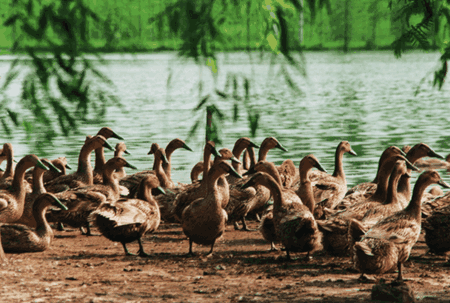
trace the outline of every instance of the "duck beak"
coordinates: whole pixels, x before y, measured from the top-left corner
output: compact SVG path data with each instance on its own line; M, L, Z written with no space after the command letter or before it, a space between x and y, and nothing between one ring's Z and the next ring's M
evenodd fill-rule
M71 169L72 169L69 164L66 164L65 167L70 170Z
M153 154L153 151L151 150L146 154L149 155Z
M279 143L274 147L277 148L278 148L286 152L288 152L288 150Z
M114 151L114 149L106 140L104 144L103 145L103 146L112 151Z
M405 160L407 168L412 170L415 171L420 171L420 169L413 165L410 161L405 158L404 160Z
M399 149L400 152L402 156L406 157L407 155L403 150Z
M44 159L40 160L51 169L50 170L50 171L54 171L55 172L60 173L60 170L51 163L51 162Z
M127 162L126 161L125 167L132 168L132 169L136 169L138 168L132 165Z
M213 148L212 146L212 154L216 157L221 157L221 155L214 146Z
M162 194L166 194L166 193L162 187L159 186L155 188Z
M438 154L434 151L430 149L430 150L427 154L428 157L433 157L442 159L446 159L444 157Z
M55 205L59 207L63 210L68 210L68 209L64 204L63 205L61 201L54 196L52 195L54 199Z
M260 146L251 141L250 140L250 144L249 147L258 148L259 150Z
M34 166L41 168L45 170L50 170L46 167L48 166L45 166L38 158L36 165Z
M408 178L411 178L411 174L407 172L404 174L402 175L406 177Z
M241 162L234 156L233 155L230 159L231 161L236 163L241 164Z
M131 155L129 151L128 153L128 150L125 150L124 153L128 155Z
M1 167L0 170L2 173L4 171Z
M357 153L352 149L350 149L349 154L354 155L352 156L357 156Z
M113 138L121 140L124 140L124 138L118 135L114 132L113 133L111 136Z
M183 148L187 150L192 152L193 150L188 146L184 143L182 147Z
M230 168L230 172L229 170L230 175L231 175L238 178L243 178L240 174L235 171L231 166Z
M316 162L314 165L314 167L323 172L327 173L327 171L323 168L319 162Z
M450 185L441 179L440 179L437 184L438 184L445 188L450 188Z
M166 156L167 155L162 154L162 159L164 164L169 164L169 162Z

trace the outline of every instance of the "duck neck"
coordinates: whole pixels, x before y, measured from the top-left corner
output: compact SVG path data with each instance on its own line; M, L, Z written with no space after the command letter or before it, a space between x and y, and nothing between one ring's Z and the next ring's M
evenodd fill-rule
M97 172L101 172L106 162L106 161L104 153L104 148L102 145L102 147L95 149L95 164L94 171Z
M398 203L398 199L397 195L398 191L397 190L399 180L402 175L397 171L395 169L391 176L389 181L389 185L386 199L384 204L396 204Z
M407 201L411 199L411 189L410 178L405 175L400 178L398 185L398 193L405 197L405 201L406 199ZM407 154L407 159L413 164L419 159L422 157L417 151L416 153L416 149L413 147ZM412 170L408 168L407 171L410 175L412 171Z
M307 165L306 163L302 163L301 167L300 168L300 186L298 190L297 189L297 194L300 198L303 204L309 208L312 214L314 212L315 204L314 196L311 182L309 176L309 172L311 171L312 167L311 165Z
M234 156L238 159L240 159L242 152L245 150L246 146L240 142L234 146L232 152ZM232 163L232 167L240 174L244 173L243 172L243 168L241 163L238 163L233 161Z
M387 194L389 186L389 177L392 171L392 167L393 163L392 161L386 162L385 160L385 162L379 171L379 177L377 185L377 189L372 197L373 200L380 201L385 201L387 197Z
M32 190L33 194L39 194L46 193L46 191L44 185L43 176L45 172L46 171L38 167L35 167L33 171L33 183Z
M267 145L264 145L260 147L258 155L258 162L261 161L266 161L267 155L270 149Z
M105 165L103 169L103 185L110 187L116 195L119 195L120 191L118 181L114 176L114 174L115 168Z
M406 212L410 213L413 218L418 222L421 222L421 210L422 198L424 193L426 189L430 184L432 182L425 182L419 179L416 183L414 187L413 194L411 200L406 208L405 207Z
M160 155L157 155L155 152L154 170L157 177L159 181L161 186L165 188L170 188L170 181L167 177L162 167L162 162L163 162Z
M273 179L266 178L266 184L265 184L269 189L273 198L274 202L274 212L278 212L285 204L284 198L282 193L282 189L280 185L276 183L277 182Z
M204 151L203 164L203 173L202 184L206 178L207 180L208 173L210 169L211 165L210 160L211 156L211 152L210 148L206 147Z
M153 205L156 205L156 201L154 199L152 195L152 188L148 186L145 186L143 182L141 182L138 189L137 196L136 196L138 199L146 201Z
M210 170L207 176L207 195L209 196L213 196L215 201L214 205L216 205L221 208L221 204L219 198L218 181L224 174L223 170L220 170L213 166Z
M282 182L281 177L278 171L275 166L270 165L266 172L271 176L272 176L277 183L281 186L282 186Z
M45 216L48 206L50 206L50 203L44 200L39 201L38 199L33 205L33 215L36 222L36 227L35 231L39 238L49 237L47 236L53 237L53 232Z
M256 158L255 151L253 147L251 147L247 148L248 159L249 158L250 160L250 168L254 167L256 164Z
M25 160L25 158L24 158L19 161L19 162L16 166L16 167L11 188L11 192L15 195L17 200L20 201L24 201L26 194L26 189L24 185L24 179L27 168L28 169L34 165L34 163L30 161ZM22 209L23 207L23 203L18 203L21 204Z
M2 179L5 179L14 175L14 157L12 149L9 149L8 151L6 161L7 159L7 164L5 170L3 174Z
M343 162L344 150L340 148L340 146L337 147L335 154L335 169L333 175L335 177L340 179L345 180L345 175L343 167Z
M86 185L92 185L93 183L93 170L90 162L91 160L91 152L95 149L89 144L85 144L82 148L78 159L78 163L77 174L85 176L87 179Z
M178 147L174 141L171 141L167 146L165 149L166 157L168 161L168 163L163 163L162 166L166 175L170 181L171 179L171 156L172 154Z

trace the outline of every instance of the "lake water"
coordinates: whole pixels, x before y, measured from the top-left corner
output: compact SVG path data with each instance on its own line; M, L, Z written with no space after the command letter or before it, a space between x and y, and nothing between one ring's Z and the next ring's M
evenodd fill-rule
M242 53L220 55L218 59L219 75L214 79L207 68L200 69L195 64L178 60L174 53L126 55L106 55L108 66L100 68L114 83L116 88L114 93L123 104L123 108L112 107L108 108L106 119L100 123L90 122L80 128L80 134L69 138L60 137L55 140L54 146L43 146L43 156L54 158L65 155L76 170L78 154L86 135L94 135L102 126L109 126L124 138L131 155L126 158L140 170L152 168L153 157L147 153L153 141L164 147L172 138L186 139L190 129L197 119L205 120L205 113L192 111L200 99L198 86L199 80L203 81L201 96L210 94L215 103L227 114L228 119L223 124L222 136L223 144L217 146L232 148L237 139L250 134L245 112L241 111L237 122L232 121L232 107L234 101L221 99L214 94L214 88L224 89L227 73L252 78L250 105L261 114L260 127L252 140L259 145L265 137L275 136L289 151L271 150L267 159L278 164L289 157L297 166L302 157L310 153L314 153L329 172L333 172L335 147L343 140L348 140L358 156L344 155L344 167L349 186L373 179L376 172L378 159L384 149L390 145L404 146L424 142L445 157L450 151L449 132L449 91L446 83L440 91L432 87L433 73L439 66L439 53L411 52L396 60L392 52L360 52L345 54L334 52L306 52L304 56L307 73L306 78L291 71L292 78L301 89L302 93L293 93L280 74L280 61L270 67L267 56L263 61L257 53L250 55ZM194 151L177 150L172 157L173 181L188 182L191 167L202 158L202 148L205 136L203 127L187 143ZM3 142L11 142L14 146L16 159L33 152L34 145L39 144L33 137L28 139L20 129L16 129L13 137L0 136ZM0 84L11 63L11 57L0 56ZM20 77L7 93L14 99L20 94ZM450 178L443 170L441 174L448 183ZM239 85L239 95L244 95L241 81ZM110 143L114 146L118 140L110 139ZM171 78L169 87L167 80L170 74ZM110 151L105 157L113 156Z

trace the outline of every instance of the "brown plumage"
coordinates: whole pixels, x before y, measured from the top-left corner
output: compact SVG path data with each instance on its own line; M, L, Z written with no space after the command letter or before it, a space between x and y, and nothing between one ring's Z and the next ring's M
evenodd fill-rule
M104 153L104 148L105 147L101 146L97 148L96 148L94 152L95 154L95 165L93 171L93 180L94 184L102 184L103 166L105 165L106 161ZM114 139L124 140L121 136L117 135L111 128L107 127L103 127L98 131L97 135L101 135L102 136L107 140L110 138L116 138Z
M300 198L300 202L308 208L313 214L315 206L315 202L311 182L309 178L309 173L313 167L315 167L322 171L325 171L315 156L311 154L306 156L300 161L299 172L301 180L299 189L294 194ZM273 206L270 206L265 212L261 218L260 231L264 238L271 243L271 249L274 249L274 242L277 241L275 227L273 221ZM255 170L267 173L272 176L276 180L281 180L281 178L277 178L275 174L270 169L266 169L266 166L261 166L257 164ZM292 190L284 188L283 193L284 196ZM290 193L289 196L293 196ZM294 202L297 200L291 200Z
M321 236L314 218L309 208L302 204L298 203L290 203L286 202L281 186L270 176L265 173L259 172L254 175L251 178L243 187L253 186L256 184L260 184L269 188L274 200L273 213L273 220L278 239L285 247L288 259L290 259L290 252L308 252L308 255L313 252L321 248Z
M211 249L207 256L212 254L215 242L224 233L227 219L227 215L222 206L220 191L217 184L220 177L227 173L234 174L237 178L241 177L232 167L230 164L224 161L217 161L211 168L206 178L205 177L207 187L205 196L196 200L191 203L183 210L182 217L182 227L185 234L189 239L189 254L193 255L192 248L192 243L204 245L211 245Z
M324 218L325 216L324 210L333 210L342 199L347 191L347 185L343 165L343 157L346 152L352 155L356 155L347 141L342 141L336 149L335 156L335 169L332 175L323 172L317 171L312 172L310 178L316 184L313 188L316 203L315 218Z
M408 174L406 165L404 161L397 161L392 171L389 181L388 193L385 201L378 205L374 204L365 212L361 220L353 219L351 220L349 230L349 235L350 247L352 247L355 242L360 241L361 236L380 220L393 214L403 209L402 204L399 202L397 194L397 188L399 180L403 175Z
M165 173L167 177L170 181L172 181L171 176L171 156L173 152L177 149L182 148L192 152L192 149L188 146L186 144L182 139L176 138L169 142L165 149L165 153L167 158L167 163L163 163L162 166Z
M7 223L14 222L22 216L26 194L26 189L24 185L24 179L25 173L27 169L33 166L38 166L47 171L47 167L41 162L37 156L33 155L27 155L20 160L16 166L13 180L11 186L9 190L0 190L0 223Z
M122 157L114 157L106 162L105 166L103 168L103 184L98 184L77 188L56 194L56 195L68 208L68 210L62 211L52 211L47 214L47 220L50 222L58 222L65 223L74 227L88 227L87 235L91 234L88 221L89 214L97 208L102 203L107 202L112 203L120 198L120 191L118 182L113 176L115 169L123 167L129 167L135 169L135 167L130 164Z
M422 196L426 188L433 183L437 183L447 188L450 186L444 182L436 171L432 170L424 172L420 175L414 187L413 195L409 204L405 209L394 214L380 221L376 224L363 236L361 241L355 243L353 251L353 259L354 265L361 273L361 277L365 274L380 274L392 271L398 268L398 275L397 280L402 281L402 265L408 258L411 250L419 237L421 229L421 204Z
M399 148L395 146L390 146L386 149L385 149L380 157L378 164L377 173L373 181L361 183L348 190L345 196L342 200L337 206L336 209L344 209L355 204L364 200L371 196L375 192L381 178L383 174L382 168L384 163L388 160L395 155L402 155L406 157L406 153L405 153Z
M140 183L136 199L121 199L113 203L104 203L97 208L90 216L90 220L97 226L103 236L114 242L120 242L123 246L126 255L132 255L127 249L126 244L137 240L139 244L139 256L148 256L145 252L140 238L145 234L153 232L159 227L160 221L160 213L159 208L152 195L152 189L158 188L163 193L165 192L160 188L158 179L153 175L147 175Z
M5 189L5 190L11 187L13 180L15 172L14 169L14 154L12 144L8 143L5 143L3 147L2 153L0 155L2 157L6 157L7 163L7 165L5 171L3 175L0 179L0 190ZM23 181L25 189L29 193L31 193L32 189L30 184L27 182L25 176Z
M50 191L50 188L57 185L64 185L70 188L74 188L89 185L93 185L93 170L90 161L92 151L99 147L104 146L113 151L113 149L102 135L98 135L86 140L80 152L78 160L78 166L77 171L71 174L58 177L50 181L45 184L47 191Z
M336 255L348 255L351 251L348 235L348 230L350 222L352 219L361 220L369 209L386 201L389 182L389 177L392 173L394 164L400 160L406 161L406 158L400 154L393 154L391 157L385 160L380 170L378 186L376 192L372 195L358 203L356 203L348 208L329 215L327 219L318 221L319 227L323 232L323 245L325 250L330 253Z
M236 141L232 151L232 153L236 159L240 159L241 155L243 151L250 147L255 148L259 148L259 146L252 142L249 138L245 137L242 137ZM242 175L245 171L243 167L242 163L234 162L232 162L232 166L236 171L237 172ZM229 184L233 184L238 179L231 175L229 175L226 177Z
M33 228L36 228L37 224L34 213L34 203L37 197L46 192L43 181L43 177L44 173L48 171L37 166L32 169L33 171L32 182L32 192L26 194L24 208L22 216L16 221L14 223L24 224ZM51 161L45 159L41 159L41 162L48 167L50 171L54 171L59 174L59 169L54 166Z
M13 252L17 253L32 252L38 252L45 251L50 246L53 239L53 232L45 218L46 209L51 205L65 209L65 207L53 194L45 193L38 196L34 202L33 207L33 212L34 220L36 223L36 228L20 224L3 224L0 229L1 235L1 243L5 252Z
M124 153L125 154L129 155L130 154L127 149L126 145L124 142L120 142L116 144L114 153L114 157L122 157ZM114 178L119 180L127 175L125 169L125 167L121 167L123 168L116 169L114 173Z

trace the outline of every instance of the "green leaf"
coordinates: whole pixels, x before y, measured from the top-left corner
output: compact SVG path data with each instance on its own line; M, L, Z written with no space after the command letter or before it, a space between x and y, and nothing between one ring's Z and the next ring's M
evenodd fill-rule
M233 120L235 123L238 119L239 115L239 107L237 103L235 103L233 109L234 109L233 112Z
M2 24L6 27L9 27L16 23L16 21L20 18L19 14L15 14L11 16Z
M12 133L10 128L8 124L2 116L0 119L4 130L9 137Z
M6 109L7 112L9 116L15 125L18 126L19 124L18 118L18 114L15 112L9 109Z
M199 103L194 110L195 111L197 111L203 107L206 103L210 97L210 95L208 95L204 97Z

